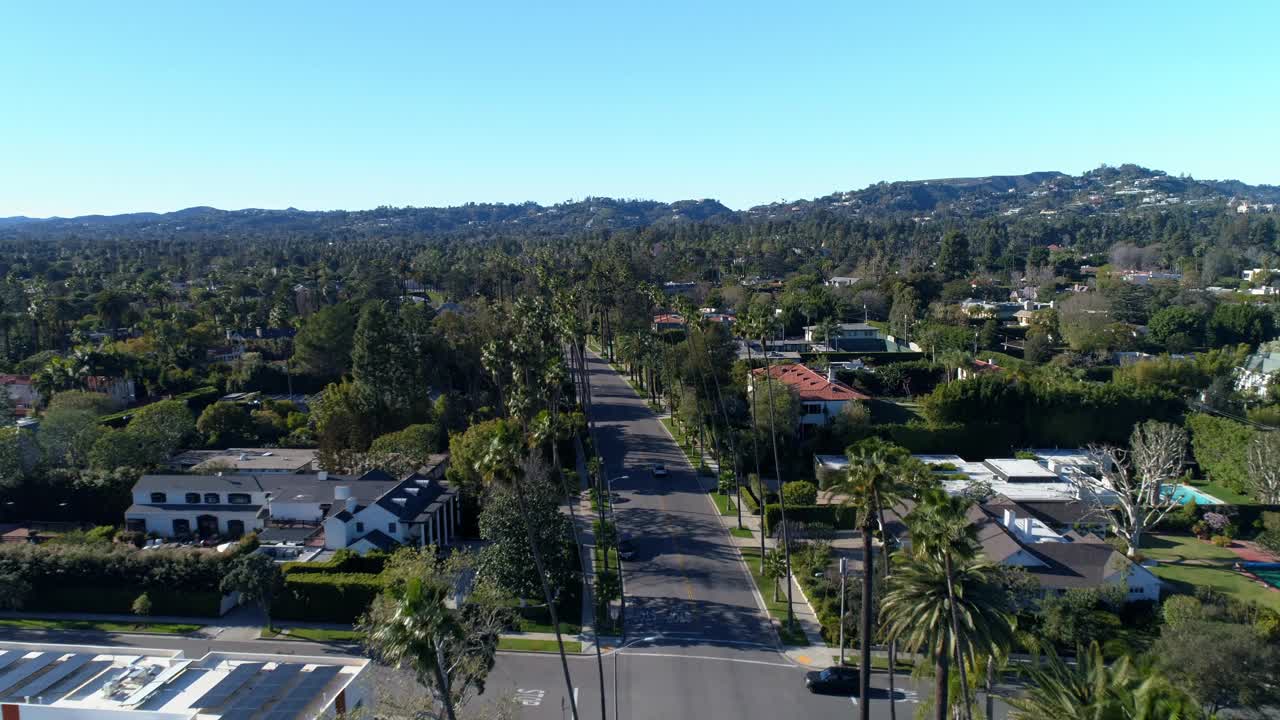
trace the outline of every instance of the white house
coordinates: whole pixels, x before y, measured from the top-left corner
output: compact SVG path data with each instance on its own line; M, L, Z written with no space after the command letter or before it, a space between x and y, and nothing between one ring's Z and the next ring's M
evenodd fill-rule
M1162 582L1149 570L1135 563L1096 536L1072 531L1060 534L1013 502L1006 500L1001 503L969 508L969 519L976 525L980 544L987 559L1005 565L1021 567L1038 580L1041 588L1046 594L1061 593L1074 588L1100 588L1113 585L1125 587L1127 601L1159 601Z
M859 283L861 279L856 277L840 276L834 276L826 280L824 284L829 287L850 287Z
M1267 277L1271 277L1280 278L1280 269L1253 268L1242 271L1242 279L1249 282L1260 281Z
M8 374L0 374L0 392L7 394L18 415L25 416L33 414L35 408L39 405L41 398L29 376Z
M1280 369L1280 352L1259 349L1261 350L1249 356L1243 366L1236 369L1236 389L1240 392L1257 396L1265 396L1269 385Z
M453 492L442 481L449 456L437 454L425 467L401 480L377 469L356 477L331 475L324 471L300 474L144 475L133 487L133 503L125 514L127 529L151 533L168 538L203 537L235 537L273 525L306 526L325 529L324 546L330 549L352 548L362 553L375 546L383 550L401 543L450 542L459 509Z
M822 375L802 364L772 365L767 371L773 379L795 391L801 403L800 425L805 426L823 426L829 423L852 401L867 401L869 397L843 384ZM752 382L747 386L750 393L756 390L755 378L764 378L766 370L762 368L753 371Z

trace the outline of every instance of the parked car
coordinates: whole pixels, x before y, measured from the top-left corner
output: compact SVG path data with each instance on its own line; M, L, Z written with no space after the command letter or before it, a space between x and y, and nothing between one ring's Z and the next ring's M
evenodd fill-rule
M664 464L655 464L652 470L654 477L665 477L669 474Z
M632 560L636 555L636 548L634 543L628 539L623 539L618 543L617 550L618 557L622 560Z
M807 671L805 682L810 692L816 694L857 695L859 690L859 672L857 668L838 667L833 666L820 671Z

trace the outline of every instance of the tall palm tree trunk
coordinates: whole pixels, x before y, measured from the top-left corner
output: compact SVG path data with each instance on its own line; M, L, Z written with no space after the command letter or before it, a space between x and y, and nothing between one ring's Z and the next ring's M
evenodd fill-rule
M870 720L871 639L872 635L873 583L874 562L872 554L872 534L871 521L873 516L869 511L865 516L862 526L863 559L861 616L860 621L859 716L861 720ZM891 695L890 702L894 701Z
M972 720L972 714L967 677L965 658L959 633L959 625L954 591L952 562L950 552L946 552L944 556L949 610L952 636L955 640L955 649L964 713L967 720Z
M944 644L939 650L935 662L934 720L947 720L948 712L949 678L949 654Z
M441 696L446 716L448 720L456 720L453 698L452 699L451 690L447 675L444 670L444 666L441 649L437 646L436 650L437 658L436 662L432 663L434 672L438 686L441 688Z
M763 486L758 445L758 435L754 396L749 403L752 425L751 430L753 454L756 471L756 476ZM765 496L757 498L761 526L760 531L760 573L764 572L766 551L765 542ZM749 373L753 371L753 362L749 331L747 338L748 368Z
M529 521L530 517L522 483L517 477L513 485L521 512L525 519L525 527L526 533L554 630L562 666L568 700L573 720L579 720L576 702L573 694L574 688L567 662L555 601L545 572L542 554L534 535L533 528Z
M890 720L896 720L896 640L890 639L888 645L888 686L890 701ZM886 525L884 519L884 508L877 502L877 513L882 535L882 546L885 556L882 563L886 585L891 574L891 565L888 548Z
M773 379L770 373L770 364L768 356L767 342L762 339L765 357L765 375L767 382L768 404L770 430L773 456L775 464L775 472L778 476L780 513L782 528L782 543L786 568L787 606L787 622L789 628L794 626L793 593L791 579L791 563L789 541L789 530L787 526L785 499L782 489L782 475L777 446L774 403L773 398ZM764 529L762 523L762 535Z

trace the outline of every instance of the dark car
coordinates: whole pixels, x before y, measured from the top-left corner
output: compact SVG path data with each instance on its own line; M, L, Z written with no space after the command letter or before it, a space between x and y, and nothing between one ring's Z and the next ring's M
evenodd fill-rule
M623 560L633 560L636 556L636 548L634 543L630 539L625 539L618 543L617 550L618 557Z
M811 671L806 673L806 685L811 693L820 694L857 695L859 690L859 671L855 668L829 667L821 671Z
M654 477L665 477L669 474L665 466L666 465L658 464L653 465L653 473Z

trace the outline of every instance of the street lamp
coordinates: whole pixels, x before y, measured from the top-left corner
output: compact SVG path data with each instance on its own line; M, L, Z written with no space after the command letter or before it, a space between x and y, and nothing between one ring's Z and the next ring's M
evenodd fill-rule
M614 658L613 668L614 672L613 685L614 694L615 698L614 703L614 720L620 720L619 710L618 671L619 654L627 648L633 645L641 643L652 643L662 638L661 633L632 641L621 646L612 651Z
M841 557L839 561L840 585L840 617L839 632L839 666L843 667L844 663L845 641L844 637L845 633L845 583L847 568L847 558Z

